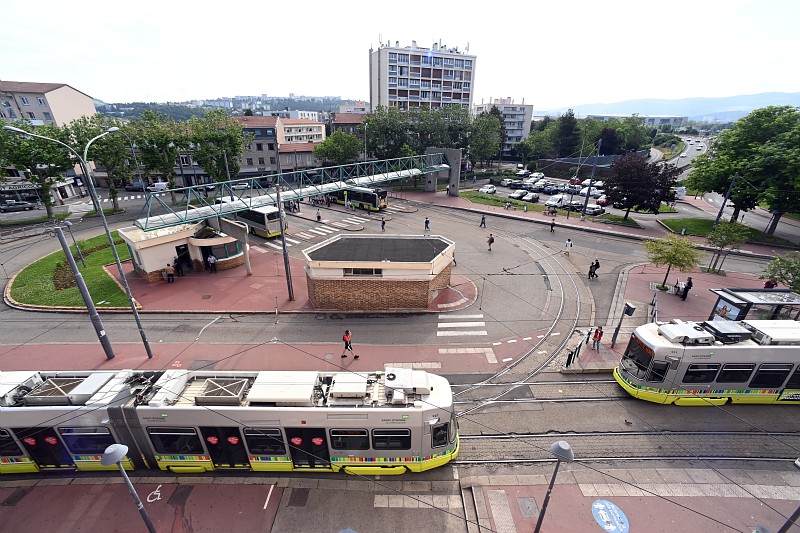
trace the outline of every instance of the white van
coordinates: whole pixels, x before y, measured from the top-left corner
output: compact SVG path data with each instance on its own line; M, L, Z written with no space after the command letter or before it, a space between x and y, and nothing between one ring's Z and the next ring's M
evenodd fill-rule
M147 187L147 191L154 193L155 192L161 192L166 191L168 187L168 183L164 182L156 182L151 185Z
M550 207L564 207L569 201L568 196L563 194L552 195L545 203L545 206Z

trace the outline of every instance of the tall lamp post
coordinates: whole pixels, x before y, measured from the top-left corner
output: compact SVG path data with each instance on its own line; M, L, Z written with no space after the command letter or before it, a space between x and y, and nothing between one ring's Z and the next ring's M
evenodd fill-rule
M552 477L549 484L535 528L534 533L539 533L544 517L561 461L573 462L574 458L574 454L569 444L565 441L557 441L552 444L550 448L551 453L556 457L557 461Z
M69 150L78 160L86 179L88 188L93 201L97 207L97 212L100 217L118 269L127 296L131 306L132 312L149 359L153 355L144 330L131 292L118 254L104 213L100 206L93 180L86 160L88 156L88 150L92 143L106 135L118 131L118 127L113 127L91 139L84 149L83 158L70 146L58 140L26 131L6 124L3 129L23 136L27 136L53 142Z
M123 477L128 489L147 528L150 533L156 533L156 530L151 520L125 470L121 463L122 459L128 454L128 446L121 444L113 444L107 447L101 458L101 465L106 466L117 465Z
M64 225L70 233L71 237L79 255L79 257L84 268L86 268L85 260L81 250L78 245L72 232L71 227L73 224L69 221L65 220Z

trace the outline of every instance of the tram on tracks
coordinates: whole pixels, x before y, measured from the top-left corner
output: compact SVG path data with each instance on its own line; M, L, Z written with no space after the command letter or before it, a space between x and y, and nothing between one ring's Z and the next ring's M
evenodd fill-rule
M674 320L669 323L649 323L636 328L618 365L614 371L614 378L627 392L636 398L662 404L691 405L721 405L727 403L772 404L800 404L800 324L792 320L748 320L738 321L716 320L697 323Z
M459 438L450 384L445 378L424 371L387 367L382 371L366 373L301 371L191 371L182 369L162 371L17 371L0 373L0 474L15 474L64 469L95 471L117 468L100 465L104 449L117 442L130 448L122 463L127 470L158 469L181 473L209 472L214 470L343 472L362 475L386 475L425 471L448 463L459 454Z

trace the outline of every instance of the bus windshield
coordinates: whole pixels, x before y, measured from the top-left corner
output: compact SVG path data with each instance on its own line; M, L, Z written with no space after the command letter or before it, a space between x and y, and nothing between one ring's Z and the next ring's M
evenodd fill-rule
M653 356L653 351L648 347L639 339L633 333L621 361L621 365L624 370L634 376L643 379L652 360Z

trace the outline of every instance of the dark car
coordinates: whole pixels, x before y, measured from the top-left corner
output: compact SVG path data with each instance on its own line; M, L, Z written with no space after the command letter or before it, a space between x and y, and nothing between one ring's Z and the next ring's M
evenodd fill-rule
M546 186L541 190L545 194L551 195L560 192L559 187L560 186L553 184L551 184Z
M5 212L20 211L31 210L35 209L35 205L28 202L22 201L17 201L11 200L0 203L0 212Z
M584 204L584 200L573 200L565 205L564 208L570 211L579 212L583 211Z
M539 201L539 196L537 193L533 192L529 192L529 193L525 195L522 199L523 201L535 203Z
M524 189L525 187L525 183L521 180L515 180L510 183L508 187L512 189Z
M142 192L145 190L145 186L143 182L133 182L126 185L125 188L126 191L137 192Z
M627 200L627 198L624 198L613 202L612 205L615 208L622 209L626 209L625 203Z

